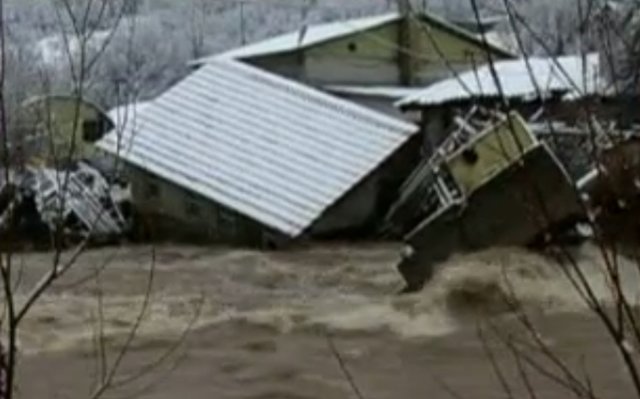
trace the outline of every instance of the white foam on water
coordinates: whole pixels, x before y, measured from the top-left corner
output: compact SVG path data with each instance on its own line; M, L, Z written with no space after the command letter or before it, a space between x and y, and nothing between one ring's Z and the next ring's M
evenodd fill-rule
M187 326L198 327L235 323L240 329L244 325L269 328L276 333L311 332L338 334L393 334L402 339L439 336L453 332L472 317L495 317L517 310L544 312L583 312L587 307L557 263L549 258L519 248L492 249L479 253L454 257L440 267L433 279L422 292L401 297L395 294L403 284L395 269L397 247L354 249L341 247L276 254L241 251L208 253L174 248L166 263L158 265L160 285L152 297L138 335L143 339L179 335ZM88 289L76 291L71 295L45 295L26 319L21 338L25 350L47 350L74 347L79 342L91 342L95 337L98 303L94 292ZM118 294L121 285L114 282L103 299L104 335L116 337L126 335L138 316L144 297L136 292L135 282L130 282L129 295ZM613 297L603 276L601 254L595 246L585 245L575 255L595 294L605 302ZM632 262L622 259L620 266L627 292L634 301L640 298L638 270ZM198 321L192 324L195 312L199 314ZM127 273L125 264L118 272Z

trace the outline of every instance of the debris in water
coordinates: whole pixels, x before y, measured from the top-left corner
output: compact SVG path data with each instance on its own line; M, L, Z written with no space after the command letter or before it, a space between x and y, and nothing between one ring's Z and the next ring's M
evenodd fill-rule
M61 170L45 167L28 167L21 171L10 171L8 181L3 180L0 189L0 229L5 233L14 228L21 226L25 236L32 238L38 224L45 227L50 232L61 230L63 237L70 239L80 239L103 240L122 236L129 227L121 208L127 200L127 196L114 196L119 192L112 187L98 170L85 162L78 162L71 167Z
M585 195L592 222L598 226L606 239L634 245L640 242L640 226L637 222L637 216L640 211L640 189L636 182L640 181L640 138L634 136L609 143L607 147L600 150L597 158L597 162L589 172L582 178L578 180L577 186Z
M493 246L525 245L544 235L558 226L575 221L581 216L581 208L570 178L563 166L546 144L538 140L518 114L491 113L483 115L476 111L465 121L458 121L459 129L451 135L431 158L422 163L404 185L399 199L388 214L387 221L390 230L403 234L410 248L399 265L409 291L420 289L432 273L434 265L445 260L453 253L472 251Z

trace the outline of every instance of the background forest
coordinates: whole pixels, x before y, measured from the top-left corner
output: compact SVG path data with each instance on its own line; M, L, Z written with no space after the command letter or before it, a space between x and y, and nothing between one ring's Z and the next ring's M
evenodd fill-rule
M45 93L68 92L72 86L70 62L76 62L81 48L91 52L106 52L89 71L85 90L87 96L107 108L134 100L144 100L156 96L187 73L190 60L317 22L369 15L397 9L394 0L168 0L137 0L128 4L123 18L115 10L109 19L109 11L94 10L96 23L84 25L88 32L77 32L77 25L66 19L62 3L52 0L12 0L6 8L8 47L8 96L11 104L18 104L29 96ZM577 45L570 40L576 30L576 8L572 0L509 0L536 32L522 32L524 49L533 54L543 52L540 39L559 52L569 52ZM424 9L455 21L474 20L469 0L418 0L413 3L416 10ZM504 0L484 0L479 2L486 17L504 16Z

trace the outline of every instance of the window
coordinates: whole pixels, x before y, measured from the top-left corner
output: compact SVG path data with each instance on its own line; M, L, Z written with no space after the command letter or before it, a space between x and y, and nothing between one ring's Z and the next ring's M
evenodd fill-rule
M478 154L475 149L471 148L469 149L465 149L462 154L462 157L465 162L469 165L474 165L478 162L479 158Z
M351 52L356 52L358 48L356 43L354 42L350 42L348 45L348 50Z
M98 120L84 120L82 127L83 140L87 142L94 142L98 140L102 137L103 133L103 127L102 123Z

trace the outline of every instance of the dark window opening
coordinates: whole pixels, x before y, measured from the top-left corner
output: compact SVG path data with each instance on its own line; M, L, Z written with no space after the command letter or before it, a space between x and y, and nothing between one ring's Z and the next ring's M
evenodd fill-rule
M472 165L476 164L478 161L479 157L477 153L474 149L467 149L463 151L462 155L463 159L467 164Z
M87 142L94 142L102 138L104 131L103 124L98 120L87 120L83 122L82 128L83 140Z
M351 41L348 45L348 50L351 52L356 52L358 48L356 43L352 42Z

